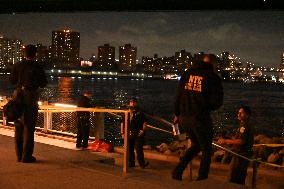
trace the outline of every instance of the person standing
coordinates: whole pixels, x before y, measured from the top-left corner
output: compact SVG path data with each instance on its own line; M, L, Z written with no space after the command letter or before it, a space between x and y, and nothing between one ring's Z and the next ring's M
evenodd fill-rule
M129 158L128 163L129 167L135 167L135 157L134 148L135 150L137 155L137 159L140 167L143 169L149 165L149 162L144 160L144 154L143 147L145 139L143 138L145 137L146 121L147 121L145 115L138 106L138 102L136 98L132 98L129 102L130 114L130 122L129 143ZM123 139L124 137L124 126L122 123L121 128L121 132Z
M246 106L241 106L238 112L239 128L238 128L234 138L232 139L219 139L218 142L220 144L229 144L233 145L232 150L237 153L248 158L251 158L253 154L254 132L254 127L250 124L249 120L251 115L251 111L250 107ZM230 178L230 182L245 185L245 181L247 173L247 169L250 162L246 160L237 156L233 156L231 163Z
M210 112L219 108L223 103L223 89L221 81L218 75L214 73L213 64L216 57L212 55L203 55L202 59L196 62L195 65L185 71L180 80L178 85L175 106L175 112L174 123L178 123L191 140L191 147L187 149L184 155L178 164L174 169L172 173L172 178L176 180L182 180L182 175L184 170L190 161L201 151L202 153L198 176L197 180L207 179L210 167L211 159L213 132L212 119L211 121Z
M34 147L34 133L37 120L39 92L38 89L47 86L47 80L43 69L34 59L36 55L37 50L34 45L27 45L24 49L25 56L24 60L20 62L15 64L12 69L10 77L10 82L14 85L16 85L16 88L14 92L15 95L22 95L22 99L24 106L24 111L22 117L15 121L15 139L16 153L18 162L31 163L36 161L36 159L33 155Z
M76 148L82 148L80 147L87 148L88 146L89 135L90 129L90 112L78 111L77 114L77 133ZM78 101L78 107L88 108L92 107L91 102L91 97L92 95L90 91L85 91Z

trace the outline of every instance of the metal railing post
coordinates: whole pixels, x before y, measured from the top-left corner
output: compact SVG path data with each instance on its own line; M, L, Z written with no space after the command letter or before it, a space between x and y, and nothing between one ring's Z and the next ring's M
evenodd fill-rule
M5 116L4 115L4 111L3 114L3 122L2 122L4 127L5 126L7 125L7 120Z
M102 112L97 112L93 115L95 115L94 130L94 136L96 140L103 139L104 139L104 130L105 126L104 124L105 114Z
M128 139L129 133L129 121L128 117L129 113L127 112L125 112L124 129L124 151L123 168L123 175L126 176L127 171L128 167L128 163L129 151Z
M52 112L44 112L44 132L48 132L47 131L52 129Z
M253 169L252 182L252 188L255 189L256 187L256 183L257 169L257 161L253 160L255 161L252 161L253 165Z

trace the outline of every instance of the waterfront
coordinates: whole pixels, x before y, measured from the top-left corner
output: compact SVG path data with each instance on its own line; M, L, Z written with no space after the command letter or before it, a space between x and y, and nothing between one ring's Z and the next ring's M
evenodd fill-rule
M177 80L152 80L130 79L118 79L88 78L54 77L49 79L49 83L47 88L42 90L40 100L52 102L61 102L75 104L78 97L84 90L90 90L93 94L93 100L97 106L111 108L116 108L121 109L126 108L127 102L130 97L134 96L138 98L144 110L159 117L171 121L173 117L173 104L176 88ZM214 124L215 134L218 135L224 130L232 133L237 124L236 119L236 115L237 109L240 104L248 104L253 109L253 119L257 133L265 134L271 136L284 136L284 103L283 99L284 93L284 85L260 83L246 84L235 82L224 82L224 104L222 108L212 114ZM168 141L172 138L170 135L151 130L148 133L148 137L152 144L156 144L157 141L161 142L166 140ZM0 96L8 96L12 94L13 87L9 84L6 77L0 77ZM109 130L108 133L114 132L112 135L118 136L119 127L113 130Z

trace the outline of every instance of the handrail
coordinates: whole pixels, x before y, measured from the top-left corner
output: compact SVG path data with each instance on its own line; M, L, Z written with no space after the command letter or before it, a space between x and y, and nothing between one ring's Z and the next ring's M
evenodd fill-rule
M152 126L153 125L146 124L147 127L157 130L161 131L172 134L174 133L163 129Z
M71 112L82 111L99 112L108 113L121 117L120 115L116 114L117 113L124 113L126 117L127 116L129 110L108 109L104 107L89 108L75 107L58 107L50 105L41 105L40 108L39 112ZM253 176L252 187L255 188L256 186L257 163L261 163L270 166L280 168L284 168L284 166L282 166L274 164L261 161L258 159L251 159L234 152L224 147L214 143L212 143L212 145L229 153L234 155L251 162L253 163ZM173 125L174 124L162 118L146 113L145 114L151 118L166 124L167 125L172 127ZM254 146L258 146L277 147L283 147L284 145L284 144L254 144ZM174 133L148 124L147 123L147 127L158 130L168 133L172 134ZM125 164L123 169L126 174L126 169L125 165L126 166ZM0 106L3 106L3 103L0 103ZM126 162L126 157L124 157L124 161ZM124 121L128 121L125 117Z
M241 155L226 148L217 144L213 143L212 144L212 145L221 149L227 152L229 152L229 153L239 157L248 161L252 162L256 160L257 159L251 159Z
M174 124L162 118L152 115L151 115L148 113L146 113L144 112L145 115L151 118L164 123L167 125L172 127Z
M252 183L252 188L256 189L254 188L256 188L256 183L257 167L257 159L251 159L241 155L230 150L222 146L218 145L214 143L212 143L212 145L223 150L232 154L248 161L249 161L253 163L253 168Z
M108 113L123 113L125 118L123 121L125 122L125 131L126 133L130 133L128 131L129 124L128 123L128 116L129 110L125 110L111 109L96 107L97 108L92 108L72 107L58 107L51 105L40 105L39 108L40 108L39 111L40 112L44 113L44 130L48 130L49 127L51 123L51 117L50 117L52 113L68 112L87 111L93 112ZM123 167L123 175L127 175L126 174L128 167L127 160L128 162L128 138L128 134L127 134L125 138L124 139L124 148ZM0 109L6 104L2 102L1 102L0 103Z
M252 162L253 166L252 184L252 188L256 189L256 180L258 163L261 163L270 166L280 168L284 168L284 166L282 166L270 163L264 162L259 159L251 159L249 158L232 151L232 150L226 148L217 144L213 143L212 144L212 145L229 153L239 157L246 160L250 162ZM154 119L162 122L168 124L166 125L172 126L173 124L161 118L147 114L147 116L148 116ZM257 144L253 146L261 146L276 147L280 147L284 146L283 144ZM155 126L150 126L150 128L151 128L165 132L169 133L171 132L158 128L153 127ZM190 178L192 177L192 167L190 164L189 168Z
M212 143L212 145L223 150L241 158L251 162L253 163L253 169L252 184L252 188L256 188L256 183L257 167L257 163L260 163L274 167L280 168L284 168L284 166L282 166L275 164L264 162L259 159L251 159L234 152L224 147L214 143Z
M212 145L219 148L232 154L239 157L247 160L248 161L252 162L256 162L264 164L271 166L280 168L284 168L284 166L279 165L266 162L264 162L259 159L251 159L241 155L226 148L217 144L213 143L212 144Z

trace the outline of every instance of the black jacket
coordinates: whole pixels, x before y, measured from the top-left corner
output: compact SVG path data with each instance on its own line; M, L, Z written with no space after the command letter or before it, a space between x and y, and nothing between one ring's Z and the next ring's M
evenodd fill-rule
M43 88L47 85L47 81L44 70L43 69L39 64L33 61L24 60L24 61L17 63L14 65L10 76L10 80L13 85L17 85L17 87L23 87L28 90L32 91L36 91L39 87Z
M131 120L130 121L130 132L135 135L138 135L139 131L142 130L143 130L143 124L148 121L147 120L144 113L139 109L136 109L138 110L133 111L132 115L130 115Z
M222 105L223 101L223 89L222 85L221 80L218 75L213 72L213 68L209 64L203 63L199 63L199 65L193 68L186 70L182 76L179 82L177 92L175 103L175 115L178 116L202 117L210 115L210 111L218 109Z
M78 104L78 107L90 108L92 107L91 100L91 99L85 96L83 96L79 98L78 102L77 106ZM81 118L89 119L90 117L90 112L79 111L78 110L77 115Z

